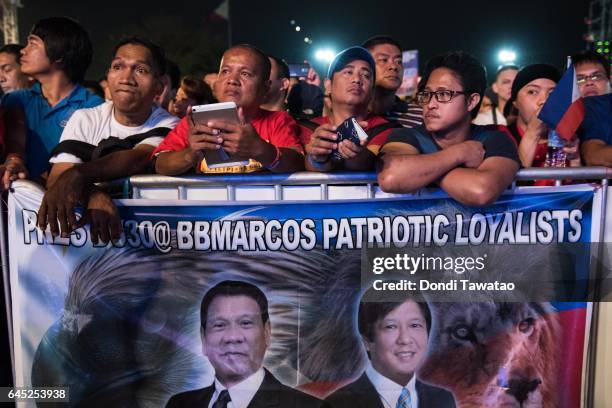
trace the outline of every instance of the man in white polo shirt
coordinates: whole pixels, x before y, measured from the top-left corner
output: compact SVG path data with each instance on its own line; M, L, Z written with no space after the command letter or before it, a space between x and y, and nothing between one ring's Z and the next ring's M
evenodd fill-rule
M119 238L122 230L117 210L107 194L94 188L94 182L107 181L144 172L148 166L150 154L179 120L152 102L162 89L161 77L164 73L165 59L162 49L146 40L133 37L121 41L117 46L107 75L112 100L94 108L79 110L72 116L62 134L60 142L51 154L52 167L47 183L48 190L43 199L39 213L39 226L44 230L48 223L52 234L66 237L78 226L90 223L93 243L99 239L104 242ZM74 207L81 204L88 209L78 224L75 216Z

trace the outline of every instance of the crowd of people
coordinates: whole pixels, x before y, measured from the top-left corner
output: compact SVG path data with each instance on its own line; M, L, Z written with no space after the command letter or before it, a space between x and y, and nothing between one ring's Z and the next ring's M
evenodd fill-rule
M407 193L435 184L464 205L483 206L493 203L512 182L519 168L549 166L548 127L539 117L539 112L562 75L556 67L546 64L500 67L489 89L485 67L467 52L449 52L430 59L426 64L414 99L402 100L395 95L403 79L402 46L390 36L377 35L336 55L323 79L312 68L302 77L292 77L286 61L248 44L235 45L224 51L217 73L181 77L177 65L167 60L161 47L145 39L131 36L117 43L105 77L94 84L84 80L94 52L87 31L73 20L57 16L38 21L29 33L26 46L7 45L0 49L0 85L4 94L1 107L2 189L18 178L27 178L43 184L47 189L39 213L39 226L66 237L76 227L90 223L94 239L106 241L120 237L121 227L117 210L108 194L96 187L96 183L143 173L178 175L190 173L251 172L291 173L301 171L377 171L379 186L388 193ZM575 138L565 142L563 166L612 166L610 63L601 55L587 50L572 57L580 92L584 99L586 117ZM190 107L217 102L235 102L238 121L213 120L203 123L195 121ZM244 161L225 167L207 165L205 151L222 151ZM368 137L339 140L339 126L352 118ZM87 210L79 221L74 210L79 205Z

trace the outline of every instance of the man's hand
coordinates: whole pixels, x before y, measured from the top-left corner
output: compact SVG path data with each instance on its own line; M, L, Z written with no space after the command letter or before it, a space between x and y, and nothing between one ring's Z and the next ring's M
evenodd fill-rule
M459 157L464 166L468 168L478 168L483 161L485 152L483 145L480 142L472 140L468 140L451 147L459 150Z
M330 124L324 124L316 128L311 137L310 142L305 147L307 154L311 155L313 159L318 162L326 162L333 150L338 149L338 143L336 143L337 138L336 127Z
M343 159L348 160L352 159L356 157L363 152L364 148L367 143L367 140L362 140L358 146L350 140L342 140L338 145L338 151ZM366 121L361 121L357 123L363 128L367 128L368 124Z
M191 107L188 107L187 114L187 120L189 127L188 137L189 145L189 149L187 149L187 153L191 162L196 163L202 160L203 157L202 150L217 150L221 148L223 140L220 136L220 131L209 127L203 124L197 124L193 119Z
M48 189L43 198L38 214L38 226L44 231L49 224L52 236L57 236L61 233L61 237L68 237L73 230L77 227L77 222L75 214L75 207L86 202L88 194L86 180L79 171L77 166L70 168L62 173L55 183ZM58 220L60 229L58 229Z
M18 156L9 156L3 165L0 165L0 173L2 176L2 183L0 191L9 189L12 182L18 179L23 179L27 178L28 174L25 164L22 158Z
M565 145L562 150L566 153L566 155L569 167L581 167L581 160L579 150L580 141L576 135L569 140L565 141Z
M321 83L321 79L317 72L310 66L306 77L305 80L306 83L319 87L320 87ZM304 62L308 63L308 60Z
M105 193L95 189L90 195L85 215L78 222L77 227L81 227L90 223L91 239L95 245L100 241L106 244L111 240L115 241L120 239L123 229L119 213L111 198Z
M543 105L538 108L529 120L525 132L526 133L528 132L534 134L532 135L537 135L538 139L547 133L548 129L547 125L543 121L539 119L539 115Z
M271 145L262 139L251 124L246 122L242 108L238 108L239 123L232 123L220 120L212 120L207 123L206 130L214 132L221 141L223 149L228 153L246 159L252 158L263 163L262 157L269 151Z
M356 144L349 140L342 140L338 145L338 151L343 159L348 160L352 159L358 156L362 152L367 141L361 141L360 145L356 145Z

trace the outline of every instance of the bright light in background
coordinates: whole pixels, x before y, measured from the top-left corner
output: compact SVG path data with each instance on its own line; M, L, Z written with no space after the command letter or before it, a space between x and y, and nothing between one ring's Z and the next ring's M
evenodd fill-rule
M296 26L295 29L298 33L301 29L301 27L300 26Z
M505 49L503 49L499 51L498 56L498 60L503 64L507 64L514 63L516 60L516 53L513 51Z
M335 51L331 49L319 49L315 52L315 56L316 60L323 62L330 63L333 59L335 55Z

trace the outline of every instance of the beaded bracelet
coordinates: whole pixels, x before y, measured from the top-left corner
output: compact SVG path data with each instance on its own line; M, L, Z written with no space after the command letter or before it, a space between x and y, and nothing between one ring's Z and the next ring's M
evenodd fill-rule
M314 160L313 156L311 154L307 154L307 159L308 161L314 169L321 171L327 171L333 168L333 164L330 159L329 156L326 161L321 162Z

